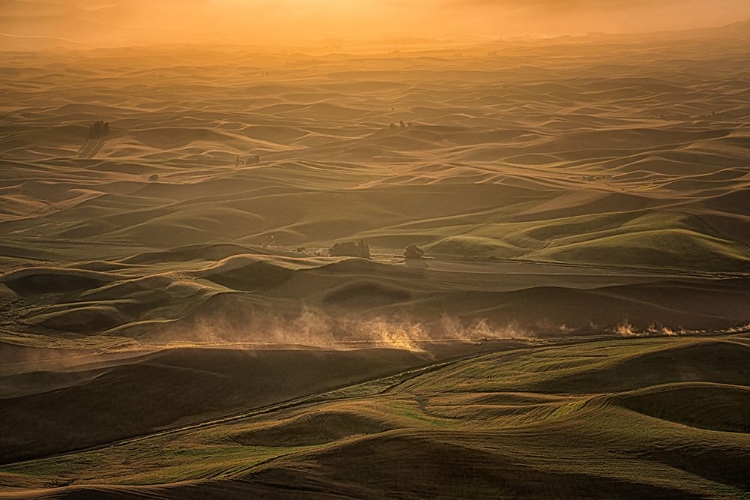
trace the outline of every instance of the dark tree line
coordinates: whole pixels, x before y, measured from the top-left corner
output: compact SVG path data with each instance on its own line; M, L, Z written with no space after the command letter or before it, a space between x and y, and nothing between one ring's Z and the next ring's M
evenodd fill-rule
M96 121L94 124L89 126L89 139L96 139L104 137L108 135L110 130L109 122L100 121Z

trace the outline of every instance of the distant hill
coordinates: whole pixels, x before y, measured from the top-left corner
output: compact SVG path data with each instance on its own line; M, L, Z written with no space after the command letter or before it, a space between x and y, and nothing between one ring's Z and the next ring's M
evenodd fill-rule
M139 27L139 23L133 21L133 5L115 4L93 9L81 8L82 2L72 1L62 2L18 0L0 0L0 50L40 50L58 48L71 48L113 47L131 44L135 40L143 42L162 40L166 30Z
M315 8L301 0L286 0L283 8L275 7L273 1L241 2L190 0L136 0L104 2L98 5L78 0L0 0L0 50L36 50L58 48L118 47L123 45L208 41L224 43L270 43L281 40L286 43L319 41L327 37L357 40L382 40L384 45L405 45L411 42L447 37L455 43L481 39L524 39L541 36L585 32L587 13L585 8L578 13L565 12L559 23L551 21L550 7L537 6L539 27L510 9L504 23L493 29L482 28L478 13L499 12L503 7L500 1L496 7L487 7L493 2L475 2L452 8L456 25L443 25L444 32L420 32L420 26L429 24L429 16L445 17L438 0L424 2L424 12L415 13L413 7L390 7L372 0L360 2L368 7L359 9ZM390 29L396 32L360 33L353 27L346 28L348 21L360 21L366 11L383 18L397 17L400 21ZM718 28L704 28L684 32L692 36L750 36L750 21L745 21ZM338 21L322 23L318 30L312 30L293 42L289 37L310 25L315 25L322 13L329 11ZM590 26L593 31L604 33L618 29L629 30L628 25L609 22ZM714 11L726 13L723 17L709 17L693 22L718 23L733 17L718 4ZM632 24L634 31L662 26L651 18L650 24ZM610 20L622 14L616 7L601 14ZM695 8L686 8L686 19L695 17ZM296 7L301 10L291 17L283 13ZM643 17L648 17L649 7L643 6ZM514 15L521 16L518 23L510 22ZM734 11L734 16L744 15L745 11ZM664 31L672 36L682 31ZM633 18L634 7L627 16ZM367 20L368 24L378 24L373 20Z

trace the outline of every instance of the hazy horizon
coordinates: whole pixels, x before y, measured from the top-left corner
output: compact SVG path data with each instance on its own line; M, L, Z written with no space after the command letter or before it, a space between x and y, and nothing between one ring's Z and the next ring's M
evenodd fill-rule
M595 0L521 2L517 0L417 0L406 3L389 0L364 0L356 3L339 0L260 0L256 1L228 0L203 0L147 2L143 0L111 1L95 3L78 0L1 0L0 32L3 45L24 48L22 41L27 40L31 49L41 40L56 41L61 44L86 48L93 46L111 47L138 44L201 42L273 45L291 45L303 43L360 43L369 41L448 38L463 40L485 40L518 37L549 37L593 33L640 33L723 26L750 18L750 3L740 0L724 0L709 3L700 0L670 1L603 2Z

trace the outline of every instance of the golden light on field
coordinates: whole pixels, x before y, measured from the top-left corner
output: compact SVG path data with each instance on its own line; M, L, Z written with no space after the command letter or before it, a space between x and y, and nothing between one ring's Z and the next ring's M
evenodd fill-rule
M0 499L171 498L745 498L750 490L750 90L750 0L0 0L0 458Z

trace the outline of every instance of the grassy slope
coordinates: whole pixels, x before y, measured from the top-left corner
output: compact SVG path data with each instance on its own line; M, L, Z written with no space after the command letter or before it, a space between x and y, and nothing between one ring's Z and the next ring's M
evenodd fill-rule
M750 268L750 255L746 246L723 238L697 216L668 212L639 213L635 212L571 216L540 221L492 224L471 231L462 236L451 236L433 245L431 251L438 254L481 257L518 258L547 261L671 269L746 271Z
M44 495L92 499L103 492L90 488L97 484L109 493L219 498L224 494L291 494L325 499L329 493L364 498L395 494L402 498L436 497L474 498L488 495L501 498L631 498L635 496L666 498L733 498L750 490L750 437L747 433L750 346L744 337L668 338L609 340L499 352L333 392L323 398L236 421L134 441L117 446L6 466L0 476L1 483L43 488L56 484L72 484L66 488L45 491ZM114 483L135 489L113 490Z
M176 349L130 359L126 364L73 372L53 372L4 377L3 386L13 388L26 387L25 393L3 397L0 407L0 432L4 437L0 446L0 462L9 462L103 444L108 442L279 402L428 363L430 357L401 350L381 349L350 351L312 350L286 351L252 351L209 349Z

